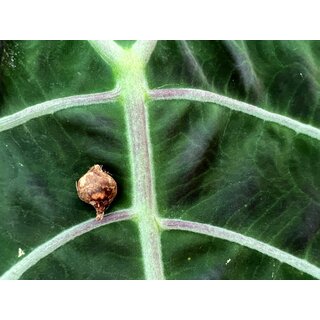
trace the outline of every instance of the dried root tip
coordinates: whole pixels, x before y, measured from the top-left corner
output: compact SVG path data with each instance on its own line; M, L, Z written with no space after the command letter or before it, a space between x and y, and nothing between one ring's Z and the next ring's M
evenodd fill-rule
M79 198L83 201L92 205L96 210L96 220L101 221L104 215L104 212L108 207L115 197L117 193L117 184L115 180L107 173L103 171L101 165L93 165L86 174L82 176L76 184L76 187Z
M104 216L104 212L101 213L97 211L96 214L96 221L101 221L102 220Z

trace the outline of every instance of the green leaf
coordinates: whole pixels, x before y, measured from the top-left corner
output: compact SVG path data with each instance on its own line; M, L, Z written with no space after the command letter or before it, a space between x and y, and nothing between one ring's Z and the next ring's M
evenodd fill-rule
M118 42L46 41L5 41L1 43L0 86L0 193L2 197L0 212L0 272L4 278L43 279L303 279L320 278L320 158L319 58L320 42L306 41L159 41ZM74 183L94 164L101 164L117 180L119 192L101 224L94 221L94 209L78 199Z

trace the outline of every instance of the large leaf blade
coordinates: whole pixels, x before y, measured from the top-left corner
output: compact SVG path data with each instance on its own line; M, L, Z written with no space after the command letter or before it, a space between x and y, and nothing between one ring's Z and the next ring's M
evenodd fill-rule
M148 106L157 202L160 216L167 218L180 218L218 226L252 237L319 266L319 226L319 142L296 134L287 128L226 109L218 105L183 101L155 102L148 101ZM1 233L1 270L4 272L19 260L17 251L20 247L27 253L60 232L89 218L93 210L77 199L73 183L93 163L104 163L119 182L120 193L111 210L127 208L131 205L131 166L133 160L127 149L127 143L131 138L125 127L126 106L121 103L95 105L62 111L54 115L33 120L21 126L1 133L1 193L3 197ZM150 87L179 87L184 86L202 88L255 104L268 110L317 126L318 122L318 79L316 54L320 45L316 42L159 42L147 67L147 77ZM1 106L2 115L7 115L36 103L70 95L98 92L113 88L119 75L112 76L110 70L87 43L79 42L19 42L6 44L1 66L2 73ZM168 278L261 279L309 278L310 276L250 249L202 235L194 235L168 230L161 235L165 273ZM107 226L67 244L37 264L25 274L23 278L141 278L143 274L139 246L139 234L130 222L123 227ZM130 252L128 260L112 255L113 247L117 251L120 243L122 252ZM93 271L93 264L111 265L110 271L101 267ZM92 247L94 257L84 253ZM76 271L75 262L82 264ZM85 262L92 259L92 265Z

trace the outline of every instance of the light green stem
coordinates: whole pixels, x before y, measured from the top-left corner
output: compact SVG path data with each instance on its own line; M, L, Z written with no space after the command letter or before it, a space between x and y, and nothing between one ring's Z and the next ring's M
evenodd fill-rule
M151 55L155 48L157 41L151 40L144 41L140 40L139 40L135 42L132 48L132 52L137 56L138 56L144 65L146 65L148 62L151 56Z
M138 225L141 243L144 266L144 270L146 279L164 279L164 275L161 248L161 232L157 223L158 213L157 203L155 197L153 168L152 165L152 151L150 139L147 108L145 100L146 93L148 89L144 71L146 62L149 58L156 42L139 42L130 50L123 50L112 63L113 68L118 77L118 83L121 89L120 101L124 104L125 110L129 143L130 156L132 168L132 181L133 209L137 214L135 220ZM93 42L92 44L94 48L98 48L98 53L107 61L112 61L112 54L109 49L110 45L109 43L108 50L104 51L104 47Z
M126 56L118 68L120 72L120 78L119 83L121 87L121 96L125 109L129 142L132 164L132 174L133 188L132 193L134 197L133 202L133 206L137 212L137 216L136 220L139 228L146 279L164 279L161 250L160 231L157 224L157 220L158 212L153 181L152 153L150 139L147 108L145 102L145 94L147 90L147 84L145 79L143 62L136 56L134 52L127 52Z
M113 41L109 40L98 40L92 41L90 40L89 42L96 52L100 55L103 60L112 66L116 65L121 58L123 54L123 50L118 44Z

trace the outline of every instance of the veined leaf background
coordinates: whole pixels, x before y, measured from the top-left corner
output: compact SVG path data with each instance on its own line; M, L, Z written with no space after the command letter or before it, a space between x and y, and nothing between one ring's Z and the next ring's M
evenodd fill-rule
M15 41L2 41L0 72L0 200L0 273L5 278L39 279L320 279L320 164L320 116L319 93L320 41L161 41L157 42ZM119 194L109 209L103 224L93 222L95 209L78 200L74 182L94 164L102 164L118 182ZM57 109L50 105L50 100L62 98ZM18 256L19 248L25 252L24 256ZM36 105L42 103L41 113ZM56 248L54 240L60 239Z

